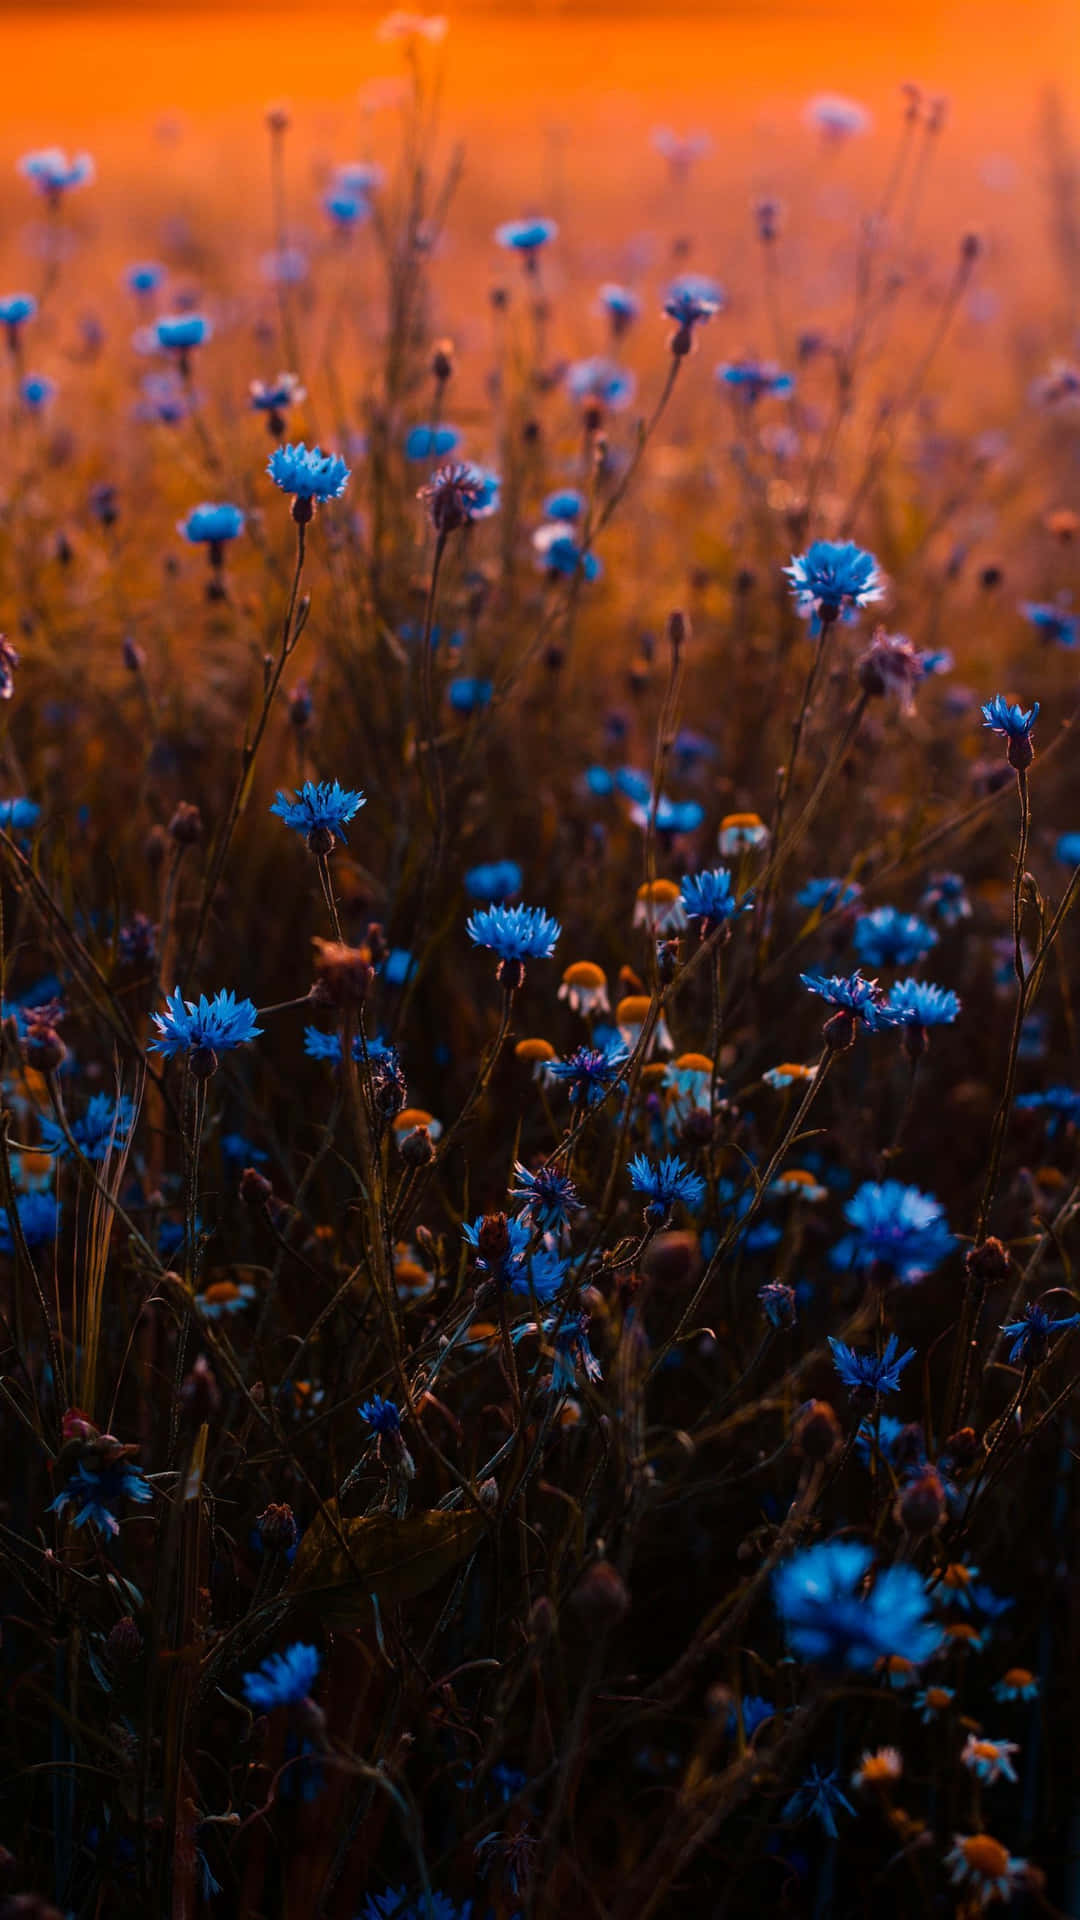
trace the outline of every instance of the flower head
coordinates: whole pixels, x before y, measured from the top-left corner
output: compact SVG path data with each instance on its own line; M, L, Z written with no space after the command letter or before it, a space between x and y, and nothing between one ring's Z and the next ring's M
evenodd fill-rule
M31 1191L17 1196L15 1212L23 1238L30 1250L53 1243L59 1230L60 1208L51 1193ZM14 1251L15 1241L8 1209L4 1208L0 1213L0 1252L11 1255Z
M507 906L492 903L488 908L476 911L467 921L467 932L474 944L495 951L500 961L510 962L551 957L561 933L561 925L542 909L523 905Z
M751 405L766 397L790 393L794 384L792 376L780 370L775 362L760 362L748 359L719 365L716 370L717 381Z
M604 408L617 411L629 405L634 398L636 383L632 373L601 356L571 363L566 376L568 390L575 400L586 402L592 401Z
M282 1653L273 1654L263 1661L258 1669L243 1676L244 1693L249 1705L257 1711L268 1712L279 1706L298 1704L308 1697L321 1667L321 1657L316 1648L301 1642L295 1642Z
M1006 1847L985 1832L973 1835L954 1834L954 1848L944 1857L953 1885L964 1886L985 1907L995 1900L1007 1901L1023 1882L1027 1869L1025 1860L1010 1857Z
M667 290L664 303L664 313L676 322L678 329L687 336L688 342L695 326L706 322L722 311L726 303L725 291L716 281L706 276L688 272L676 279Z
M114 1102L107 1093L100 1092L92 1096L83 1114L69 1123L68 1131L78 1150L88 1161L101 1162L111 1152L126 1145L134 1119L133 1102L124 1095ZM42 1139L47 1149L66 1158L73 1152L64 1131L57 1122L46 1118L41 1121Z
M705 1180L687 1168L680 1156L672 1155L653 1163L645 1153L638 1153L628 1165L633 1189L647 1196L646 1218L653 1224L661 1224L671 1213L675 1205L680 1202L693 1211L700 1206L705 1194Z
M805 1779L781 1810L784 1821L794 1822L810 1818L815 1818L829 1838L836 1838L838 1833L836 1818L838 1812L854 1813L854 1809L841 1789L839 1773L836 1769L824 1774L816 1765L812 1765Z
M516 1185L510 1191L510 1200L520 1205L519 1217L537 1232L555 1232L569 1224L572 1214L581 1210L581 1203L572 1179L554 1162L544 1162L536 1170L530 1170L517 1161L514 1170Z
M344 829L366 802L362 791L344 789L337 780L330 782L308 782L290 799L286 793L279 791L269 811L280 817L291 830L305 834L312 851L324 855L330 852L337 839L346 840Z
M697 922L703 936L728 920L747 910L751 903L747 898L738 899L734 892L732 874L728 868L720 867L684 877L680 889L681 902L688 920Z
M856 1671L870 1671L882 1656L900 1655L918 1666L933 1656L941 1634L930 1618L930 1602L922 1576L910 1565L896 1564L880 1572L869 1589L865 1584L874 1559L870 1548L853 1540L833 1540L799 1551L782 1563L774 1577L774 1598L793 1653L801 1659Z
M17 330L26 321L36 314L38 302L31 293L14 293L6 296L0 296L0 323L6 327L10 338L14 340L17 336Z
M905 914L892 906L881 906L857 918L854 931L854 946L860 964L871 966L909 966L923 960L938 941L938 934L929 924L915 915Z
M796 904L809 913L829 914L839 909L854 905L862 895L862 889L857 883L830 877L809 879L795 896Z
M895 1334L890 1334L880 1355L867 1352L858 1352L830 1335L829 1342L837 1372L844 1384L854 1394L871 1394L876 1397L899 1389L901 1372L915 1355L915 1348L909 1348L902 1355L898 1353L899 1343Z
M558 235L558 226L555 221L547 218L534 217L505 222L496 228L494 237L498 245L507 250L523 254L527 261L534 260L539 250Z
M294 503L307 503L312 507L343 496L350 476L350 471L341 455L323 452L317 446L309 450L302 442L274 448L267 466L267 472L276 485L284 492L292 496Z
M1008 1355L1011 1364L1036 1365L1045 1359L1054 1336L1080 1325L1080 1313L1054 1318L1036 1302L1026 1307L1019 1320L1003 1325L1000 1330L1012 1343Z
M153 336L161 350L176 353L183 361L192 349L206 343L214 332L211 321L205 316L196 312L174 315L160 316L155 323Z
M551 1060L546 1070L553 1081L566 1086L572 1104L591 1108L604 1100L609 1092L622 1079L629 1055L621 1037L617 1035L602 1044L580 1047L564 1060Z
M800 974L801 982L810 992L819 996L830 1006L860 1023L871 1033L901 1024L897 1016L889 1010L876 980L866 978L857 970L849 976L826 976L815 974Z
M804 554L793 557L790 565L783 569L789 580L799 612L823 625L851 615L857 609L882 598L884 590L877 562L873 555L853 542L833 542L823 540L812 543Z
M212 546L218 546L238 536L243 529L245 517L241 509L229 503L211 504L204 503L192 509L185 520L178 523L177 529L191 544L208 543Z
M960 1013L960 1001L955 992L932 983L909 978L894 983L888 995L887 1005L890 1011L901 1015L903 1025L923 1028L954 1023Z
M1017 1776L1012 1764L1012 1756L1019 1752L1018 1743L1005 1740L993 1741L973 1732L968 1737L960 1757L963 1764L984 1784L993 1784L1002 1778L1015 1783Z
M165 278L166 269L157 263L151 262L136 262L128 268L125 275L126 284L130 291L138 295L144 295L155 291Z
M865 1182L847 1204L844 1214L852 1230L831 1251L832 1264L841 1268L878 1268L905 1283L923 1278L951 1252L956 1242L946 1223L943 1206L935 1197L893 1179L881 1183Z
M416 496L427 506L432 524L438 533L446 534L494 511L497 500L498 483L495 477L466 462L459 462L438 469Z
M1003 694L997 693L982 708L985 726L1008 740L1007 759L1016 770L1022 771L1031 764L1034 754L1031 738L1033 728L1041 707L1037 701L1030 710L1025 710L1018 704L1011 704Z
M1080 620L1063 605L1051 603L1034 603L1026 602L1021 604L1020 611L1035 629L1037 634L1046 642L1053 642L1067 649L1075 648L1080 632Z
M18 160L18 171L32 182L47 197L54 201L59 200L67 190L91 183L95 176L94 163L90 155L84 152L69 157L61 148L54 147L29 152Z
M524 876L521 868L515 861L505 860L480 864L468 870L464 877L466 894L472 899L486 899L491 903L501 904L521 892Z
M254 1004L248 999L238 1000L233 991L219 990L210 1001L204 993L197 1002L184 1002L178 985L167 999L164 1013L152 1015L160 1037L151 1043L152 1049L170 1057L186 1052L194 1072L215 1071L219 1054L251 1041L263 1031L256 1025L257 1013Z
M70 1513L76 1527L91 1526L107 1536L115 1537L120 1530L116 1510L124 1500L143 1505L152 1499L152 1490L140 1470L125 1457L125 1450L114 1443L114 1447L93 1448L87 1457L79 1460L61 1492L51 1504L49 1511Z

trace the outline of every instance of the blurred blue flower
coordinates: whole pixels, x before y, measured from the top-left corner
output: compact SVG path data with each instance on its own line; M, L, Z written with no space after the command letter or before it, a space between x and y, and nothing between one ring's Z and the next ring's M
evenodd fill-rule
M688 920L698 923L699 930L703 935L746 910L753 904L748 897L737 898L734 892L732 874L728 868L718 868L683 877L680 886L680 895Z
M795 895L796 904L808 912L818 912L824 915L843 907L854 905L862 895L862 887L857 883L830 877L810 879Z
M530 256L535 256L539 249L557 236L559 228L554 220L542 218L528 218L505 222L496 228L494 238L501 247Z
M392 1439L400 1434L401 1427L399 1410L393 1401L385 1399L380 1393L376 1392L359 1407L359 1413L373 1432L382 1437Z
M827 976L802 973L799 978L804 986L837 1010L849 1013L863 1024L870 1033L898 1025L898 1019L885 1004L883 995L875 980L866 978L857 970L849 976Z
M781 371L775 362L744 361L720 364L716 370L717 379L723 385L727 385L752 404L765 397L787 394L792 390L794 383L791 375Z
M1040 638L1049 643L1053 642L1065 648L1075 648L1080 630L1080 620L1062 604L1023 602L1019 610L1035 629Z
M584 495L573 489L564 489L549 494L543 504L543 513L546 520L573 523L580 519L585 512L586 504Z
M1000 1330L1012 1342L1008 1357L1011 1364L1036 1365L1046 1358L1052 1337L1080 1324L1080 1313L1055 1319L1037 1302L1025 1308L1020 1319L1002 1326Z
M60 148L53 147L33 151L22 156L17 163L18 171L32 182L48 197L54 200L59 199L65 191L92 182L95 176L94 162L89 154L84 152L70 157Z
M490 704L494 690L491 679L468 676L461 676L450 681L447 690L448 698L453 711L468 715L484 709Z
M321 1657L315 1647L296 1641L282 1653L273 1654L263 1661L258 1669L243 1676L243 1691L248 1704L256 1711L268 1712L279 1706L297 1704L308 1697L321 1667Z
M960 1013L960 1001L953 991L928 982L909 978L896 982L890 990L887 1003L890 1010L900 1015L904 1025L923 1028L954 1023Z
M177 523L177 529L191 544L206 543L217 545L236 538L243 529L245 517L241 509L229 503L203 503L192 509L186 519Z
M861 965L894 967L909 966L923 960L938 942L936 930L916 915L906 914L891 906L882 906L858 917L855 924L853 940L856 955Z
M595 581L602 574L602 563L591 550L585 552L570 532L566 521L555 520L542 525L533 533L532 542L538 565L546 572L571 578L580 572L587 582Z
M864 1586L874 1558L870 1547L852 1540L833 1540L799 1551L781 1564L774 1577L774 1597L792 1652L801 1659L856 1671L871 1671L880 1659L894 1654L919 1666L932 1657L940 1643L941 1633L930 1617L930 1602L922 1575L911 1565L897 1564L880 1571L869 1590Z
M431 459L441 459L452 453L459 446L462 435L457 427L447 424L438 426L415 426L408 431L405 441L405 453L407 459L420 462Z
M343 230L351 230L364 223L371 215L370 204L364 195L352 192L340 185L330 191L323 199L324 209L335 226Z
M124 1500L143 1505L152 1499L152 1491L141 1471L124 1458L110 1459L105 1455L95 1467L80 1459L65 1486L47 1510L66 1514L71 1509L75 1527L90 1525L111 1538L120 1532L115 1510Z
M1058 861L1069 866L1075 866L1080 865L1080 831L1073 830L1060 835L1055 846L1055 856Z
M35 297L28 293L16 293L0 297L0 323L7 328L10 337L14 337L22 324L36 314L38 304Z
M12 833L27 832L35 826L40 816L40 808L38 804L24 797L0 798L0 829Z
M464 883L467 895L472 899L485 899L494 904L501 904L520 892L523 884L523 871L515 861L505 860L480 864L466 871Z
M155 291L166 277L166 268L156 263L146 262L132 264L126 271L125 280L130 291L140 295Z
M28 374L21 380L19 388L20 397L31 412L41 412L55 396L56 390L55 382L46 376L35 374Z
M548 1072L553 1081L566 1086L571 1104L590 1108L600 1103L611 1089L621 1080L629 1056L621 1037L616 1035L605 1043L579 1047L566 1059L549 1062Z
M59 1229L60 1208L54 1197L48 1193L32 1191L16 1196L16 1215L26 1243L31 1250L54 1243ZM7 1208L0 1209L0 1252L11 1255L14 1251L14 1238Z
M211 337L213 330L212 324L208 317L196 312L174 315L162 316L154 323L154 336L160 348L184 356L194 348L203 344Z
M107 1093L100 1092L92 1096L83 1114L69 1122L69 1131L79 1150L88 1161L102 1162L110 1152L122 1148L127 1142L134 1119L134 1107L130 1098L123 1096L114 1101ZM50 1118L43 1117L40 1123L43 1143L47 1149L63 1158L70 1157L72 1150L60 1125Z
M695 273L687 273L678 277L667 289L663 309L666 315L676 321L679 327L692 331L695 326L707 321L722 311L726 303L726 296L720 284L709 277Z
M952 927L971 917L972 909L967 896L964 878L958 874L946 872L932 874L918 904L924 914L934 914L944 926Z
M566 376L568 389L572 397L579 401L592 400L613 411L618 411L630 404L636 391L636 382L632 372L601 356L571 363Z
M910 1282L924 1277L951 1252L956 1242L946 1223L943 1206L936 1198L893 1179L882 1183L864 1182L845 1207L845 1217L852 1230L830 1252L833 1266L861 1270L878 1265L890 1270L899 1281Z

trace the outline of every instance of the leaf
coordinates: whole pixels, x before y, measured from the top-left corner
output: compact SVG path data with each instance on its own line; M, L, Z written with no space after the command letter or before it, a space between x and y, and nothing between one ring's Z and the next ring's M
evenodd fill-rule
M370 1617L369 1595L374 1594L381 1605L396 1605L420 1596L474 1550L485 1530L483 1519L473 1512L430 1511L401 1518L384 1513L341 1520L335 1500L321 1510L300 1543L287 1590L293 1600L314 1602L320 1612L342 1624L355 1624Z

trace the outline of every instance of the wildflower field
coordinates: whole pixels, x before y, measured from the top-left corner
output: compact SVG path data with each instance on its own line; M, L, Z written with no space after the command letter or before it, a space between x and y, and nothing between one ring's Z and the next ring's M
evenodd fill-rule
M1058 97L952 155L949 102L899 73L871 99L780 89L756 143L697 117L669 123L598 89L593 116L478 141L455 109L453 23L400 13L364 26L362 71L341 63L336 104L240 103L227 123L169 116L94 152L51 123L0 151L0 1342L1 1920L521 1920L1080 1913L1078 1586L1080 781L1076 772L1080 415L1080 149Z

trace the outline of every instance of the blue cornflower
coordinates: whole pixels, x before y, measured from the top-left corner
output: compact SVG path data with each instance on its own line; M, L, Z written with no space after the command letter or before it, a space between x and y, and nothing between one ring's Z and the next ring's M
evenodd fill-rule
M431 522L437 533L443 536L476 520L489 517L498 509L501 481L497 475L470 462L456 462L436 469L425 486L418 490L417 497L427 508Z
M505 1231L492 1237L486 1216L481 1216L471 1224L462 1225L464 1238L481 1254L476 1263L479 1271L487 1274L502 1288L519 1295L533 1295L543 1305L554 1298L568 1271L568 1262L562 1259L554 1249L543 1245L530 1255L530 1249L534 1236L532 1226L522 1217L505 1218Z
M727 300L723 289L714 279L695 273L688 273L677 278L668 288L663 310L689 338L695 326L707 321L723 310Z
M632 289L616 283L606 283L599 289L599 303L610 318L613 333L618 336L626 332L640 312L641 301Z
M735 896L731 871L723 866L691 875L685 876L680 883L680 897L688 919L698 923L700 933L704 936L728 920L747 910L750 902Z
M811 1766L804 1780L784 1806L781 1817L790 1823L810 1818L816 1818L828 1838L836 1838L838 1833L836 1814L841 1811L854 1815L854 1809L841 1789L839 1771L834 1769L824 1774L815 1764Z
M86 1159L96 1162L104 1160L110 1151L121 1148L126 1144L134 1119L133 1102L124 1095L114 1102L107 1093L100 1092L92 1096L83 1115L69 1122L69 1131L78 1148ZM60 1126L51 1119L43 1118L40 1124L44 1147L66 1158L72 1151Z
M1025 710L1018 704L1011 704L1003 694L997 693L981 707L985 726L1006 739L1008 743L1007 758L1016 771L1023 771L1030 765L1034 755L1031 734L1041 707L1037 701L1030 710Z
M214 1070L220 1053L251 1041L263 1031L256 1025L257 1011L250 999L237 1000L234 991L219 990L210 1001L204 993L197 1002L184 1002L178 985L167 999L164 1013L152 1015L161 1037L151 1043L152 1049L170 1057L187 1053L194 1071Z
M447 691L450 704L456 713L470 714L485 709L491 702L494 690L492 680L482 677L462 676L454 679L449 683Z
M253 410L271 415L270 424L272 431L284 431L284 421L277 419L289 406L299 404L306 398L306 391L297 375L290 372L279 372L271 383L256 379L250 382L249 389L250 403Z
M890 1010L900 1015L904 1025L924 1029L931 1026L952 1024L960 1013L960 1001L955 992L932 983L908 978L895 982L890 991L887 1003Z
M33 317L37 310L37 299L30 293L15 293L5 296L0 296L0 323L7 328L9 339L14 341L17 337L18 329L25 321Z
M629 1056L620 1036L606 1044L579 1047L567 1059L549 1062L548 1071L551 1079L566 1086L572 1104L592 1107L600 1103L621 1079Z
M154 324L154 336L160 349L177 353L182 359L188 355L192 349L205 343L211 337L213 330L212 324L208 317L198 313L160 316Z
M16 1214L28 1247L32 1249L52 1243L55 1239L59 1228L60 1208L53 1195L42 1192L26 1192L16 1198ZM0 1252L11 1254L14 1250L14 1241L7 1208L0 1210Z
M897 967L916 964L925 958L939 940L935 929L916 915L906 914L891 906L882 906L858 917L854 929L854 946L861 965Z
M591 1349L588 1338L590 1316L582 1311L565 1318L561 1316L542 1322L542 1330L554 1342L550 1391L556 1395L574 1392L577 1386L577 1370L579 1366L587 1382L594 1385L602 1381L602 1370Z
M869 1465L876 1456L879 1461L889 1465L893 1464L894 1451L901 1435L905 1430L905 1423L899 1419L882 1411L864 1416L858 1427L854 1444L856 1455L864 1464Z
M241 509L230 503L203 503L192 509L186 519L177 523L177 529L191 544L206 543L216 547L236 537L243 531L245 516Z
M301 442L275 448L267 464L267 472L277 486L296 502L318 504L343 497L351 472L340 454L323 453L317 446L310 450Z
M520 1219L528 1223L534 1231L555 1232L569 1223L572 1213L581 1210L581 1204L573 1180L552 1162L543 1163L534 1171L516 1161L514 1171L517 1184L511 1189L509 1197L512 1202L520 1203Z
M731 388L752 405L764 397L789 393L794 385L792 376L780 370L774 362L745 361L722 364L715 369L718 382Z
M407 460L424 461L430 459L443 459L457 448L462 437L458 428L449 424L436 426L415 426L408 431L405 442L405 453Z
M524 876L521 867L511 859L480 864L468 870L465 875L465 890L471 899L485 899L494 904L502 904L521 891Z
M543 503L543 513L546 520L570 523L576 522L584 515L586 504L584 495L573 489L563 489L550 494Z
M636 382L632 373L603 356L597 356L585 360L572 363L567 372L566 379L569 392L574 399L581 401L592 400L615 412L629 405L636 391Z
M29 410L34 413L42 411L54 397L56 392L56 383L46 376L35 374L28 374L21 380L19 388L20 397Z
M298 1704L308 1697L321 1667L321 1657L316 1647L296 1641L282 1653L273 1654L263 1661L258 1669L243 1676L243 1690L248 1703L256 1711L267 1712L279 1706Z
M846 1206L845 1217L853 1230L833 1248L830 1257L834 1267L864 1269L877 1265L890 1270L897 1279L908 1283L924 1276L952 1251L956 1241L946 1225L943 1206L936 1198L893 1179L882 1183L864 1182Z
M558 233L557 222L546 218L533 218L508 221L497 227L494 236L497 244L508 250L519 252L525 256L527 264L532 264L540 248L556 237Z
M915 1348L910 1348L898 1355L899 1343L895 1334L890 1334L880 1355L856 1351L831 1335L829 1342L838 1376L852 1394L870 1393L876 1396L900 1390L900 1373L915 1355Z
M354 193L340 186L333 189L324 197L323 205L326 212L336 227L346 231L354 229L368 219L371 213L370 202L361 194Z
M258 1166L267 1162L268 1154L242 1133L233 1131L221 1135L219 1143L223 1157L230 1162L247 1166Z
M1074 830L1066 832L1059 836L1054 849L1056 859L1064 864L1072 866L1080 865L1080 832Z
M775 1329L789 1329L795 1325L797 1317L797 1297L793 1288L779 1281L767 1282L758 1290L757 1297L767 1320Z
M651 804L634 806L631 817L636 825L646 829L654 819L659 832L669 834L689 834L695 832L701 825L704 819L704 809L700 803L692 800L677 802L662 794L658 796L655 808Z
M141 295L155 291L165 278L166 269L157 263L147 262L138 262L128 268L125 275L125 281L131 292Z
M963 875L947 872L932 874L919 903L922 913L936 915L943 925L951 927L972 916L972 908L967 896Z
M1023 602L1019 610L1045 642L1055 642L1065 648L1075 648L1080 631L1080 620L1060 604Z
M734 1738L739 1729L740 1717L745 1738L750 1741L759 1727L775 1716L777 1710L775 1704L762 1696L744 1695L738 1705L732 1704L725 1721L725 1731L729 1738Z
M365 796L358 790L345 790L337 780L330 782L306 782L291 800L285 792L279 791L269 810L282 819L291 830L305 834L312 851L324 855L330 852L337 839L346 840L344 828L366 803Z
M1075 1125L1080 1123L1080 1092L1063 1085L1055 1085L1044 1090L1020 1096L1015 1103L1018 1109L1028 1111L1045 1110L1049 1120L1047 1131L1052 1138L1057 1133L1062 1125Z
M653 1224L659 1224L670 1215L676 1203L681 1202L692 1211L700 1206L705 1194L705 1180L690 1170L678 1155L670 1155L654 1163L643 1153L638 1153L628 1165L633 1189L647 1196L646 1218Z
M431 1895L412 1901L403 1886L396 1889L388 1888L380 1895L369 1894L357 1920L471 1920L473 1905L471 1901L466 1901L460 1906L438 1890L432 1890Z
M376 1392L359 1407L360 1415L379 1437L391 1439L396 1438L400 1433L400 1414L395 1402L385 1399L380 1393Z
M493 950L501 962L518 962L551 957L561 933L561 925L542 909L520 905L510 907L493 903L488 908L476 911L468 920L466 931L475 945Z
M309 1024L305 1027L304 1050L308 1057L339 1062L342 1056L340 1035L336 1033L325 1033ZM393 1073L399 1064L396 1049L384 1042L370 1036L367 1040L367 1051L369 1059L373 1064L385 1063ZM358 1033L353 1036L352 1053L355 1060L362 1061L363 1051L361 1037Z
M572 534L566 521L557 519L541 525L532 535L532 543L538 566L548 573L571 578L580 572L586 581L591 582L599 578L602 572L602 565L598 557L590 550L585 550Z
M859 1020L870 1033L900 1024L887 1007L876 980L867 979L857 970L849 976L827 976L804 973L800 975L801 982L810 991L825 1000L826 1004Z
M882 599L884 590L876 558L853 542L814 541L802 556L793 556L791 564L783 569L790 582L798 610L821 625L829 624L863 606Z
M881 1571L867 1592L864 1584L874 1558L870 1547L852 1540L832 1540L796 1553L780 1566L774 1578L774 1597L792 1652L801 1659L863 1672L872 1669L882 1657L897 1655L919 1666L931 1657L940 1643L941 1633L929 1617L930 1604L923 1577L910 1565L898 1564Z
M17 163L19 172L34 183L49 199L58 200L65 191L92 182L95 176L94 163L90 155L84 152L70 157L60 148L52 147L31 152L21 157Z
M1057 1334L1068 1330L1080 1324L1080 1313L1055 1319L1037 1303L1027 1306L1019 1320L1002 1326L1001 1330L1012 1342L1008 1357L1012 1364L1037 1365L1046 1357L1051 1339Z
M9 832L28 832L37 822L40 816L40 808L38 804L24 797L8 797L0 800L0 829Z
M141 1471L123 1458L121 1449L119 1457L100 1456L97 1466L80 1459L61 1492L49 1507L49 1511L65 1513L72 1508L75 1527L91 1525L110 1537L120 1532L115 1510L124 1499L143 1505L152 1498L151 1489Z
M808 912L818 912L823 915L829 914L837 909L854 905L861 896L862 888L856 883L830 877L810 879L795 895L796 904Z

